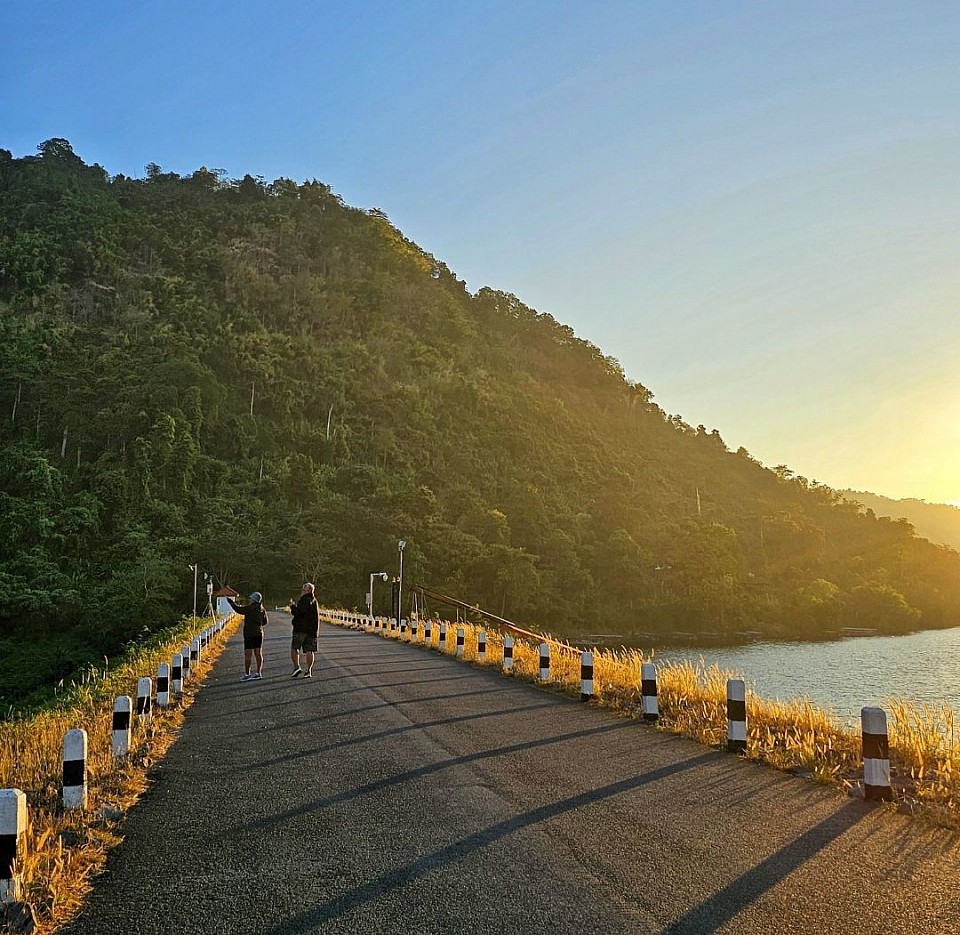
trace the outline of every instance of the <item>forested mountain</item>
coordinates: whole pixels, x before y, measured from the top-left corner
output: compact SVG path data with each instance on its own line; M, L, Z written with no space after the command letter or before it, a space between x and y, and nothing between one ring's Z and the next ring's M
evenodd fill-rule
M855 501L872 510L878 516L883 516L897 519L904 518L913 526L917 534L933 542L947 545L954 549L960 549L960 508L949 504L931 503L917 499L892 499L868 492L851 490L841 490L840 492L846 499Z
M406 239L381 211L350 208L322 182L230 180L203 168L184 178L150 164L143 180L116 176L84 163L65 140L53 139L24 159L0 149L0 476L1 651L8 662L26 645L32 669L1 667L0 696L14 698L30 680L47 681L190 608L193 561L239 589L259 588L271 603L287 598L304 577L315 581L324 602L361 607L370 572L396 570L396 541L406 539L405 576L527 624L566 634L588 631L758 631L781 636L821 635L848 623L891 631L954 624L960 608L960 563L956 552L915 537L909 523L879 518L781 466L769 471L742 449L730 452L719 434L662 412L644 386L627 380L615 360L511 295L485 288L472 295L445 265Z

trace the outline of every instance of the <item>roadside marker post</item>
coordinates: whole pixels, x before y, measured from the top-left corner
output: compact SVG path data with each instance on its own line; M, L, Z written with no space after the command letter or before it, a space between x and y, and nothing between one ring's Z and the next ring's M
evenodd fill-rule
M170 667L168 663L160 663L158 667L156 696L158 708L165 708L169 706L170 702Z
M864 779L864 801L889 801L893 798L891 785L887 718L883 709L878 707L864 707L861 711L863 771Z
M747 748L747 722L745 698L745 682L741 679L727 679L727 719L728 723L727 740L727 751L745 755Z
M482 630L478 633L477 652L478 660L482 663L486 661L486 632Z
M550 679L550 646L545 641L539 645L539 680L542 682L548 682Z
M462 627L457 629L456 640L456 647L455 654L457 658L463 658L465 646L465 631Z
M581 702L586 702L592 699L595 694L594 681L594 661L592 652L584 651L581 655L581 689L580 698Z
M86 764L88 748L88 740L86 730L75 728L66 732L63 743L62 792L63 807L67 810L81 810L87 807L87 773Z
M655 721L659 719L656 666L653 662L641 664L641 682L642 716L645 721Z
M506 673L512 671L513 665L514 638L510 636L504 637L503 648L503 669Z
M119 758L127 756L130 750L132 729L131 722L132 701L129 695L122 695L117 697L113 708L112 731L112 748L113 756Z
M19 869L23 861L22 840L28 826L27 800L24 792L16 788L0 789L0 905L8 905L20 901L21 891L21 883Z
M142 677L138 679L137 692L137 703L136 712L138 717L145 723L149 723L152 719L152 705L151 703L153 686L151 677Z

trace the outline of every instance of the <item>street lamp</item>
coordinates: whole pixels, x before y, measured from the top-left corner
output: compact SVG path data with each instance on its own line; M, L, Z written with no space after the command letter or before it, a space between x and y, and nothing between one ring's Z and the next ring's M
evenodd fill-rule
M397 625L402 617L402 601L403 567L403 551L407 542L402 539L398 541L399 569L399 573L397 599Z
M384 572L379 573L371 573L370 576L369 590L367 596L369 617L373 617L374 578L379 578L385 582L388 580L388 573Z
M192 564L187 566L194 574L193 604L193 617L196 618L197 614L197 589L198 583L197 579L198 573L198 565Z

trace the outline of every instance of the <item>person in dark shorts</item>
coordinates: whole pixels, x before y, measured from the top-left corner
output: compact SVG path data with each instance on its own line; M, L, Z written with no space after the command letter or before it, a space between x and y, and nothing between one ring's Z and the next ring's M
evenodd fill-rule
M262 596L260 592L255 591L250 594L250 603L242 606L235 604L231 598L227 599L234 611L243 617L243 631L245 672L241 679L243 681L262 679L263 658L262 653L263 629L268 623L268 617L262 603ZM254 658L256 662L256 672L251 671Z
M315 597L313 583L305 583L302 589L301 596L289 606L293 619L293 628L291 648L291 660L294 666L292 677L300 677L311 678L317 645L319 629L319 607ZM300 655L302 651L304 658L305 669L301 666Z

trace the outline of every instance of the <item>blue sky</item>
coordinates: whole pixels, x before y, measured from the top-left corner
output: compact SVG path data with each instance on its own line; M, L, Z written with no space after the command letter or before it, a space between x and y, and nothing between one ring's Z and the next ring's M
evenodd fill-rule
M184 174L204 165L239 176L320 178L355 206L383 208L397 226L477 288L492 285L563 321L621 361L628 376L650 388L663 409L714 429L770 466L782 463L812 479L893 496L960 501L960 232L960 7L953 3L487 2L169 2L154 4L6 0L0 15L0 146L24 156L53 135L68 138L82 157L113 172L140 176L149 161Z

